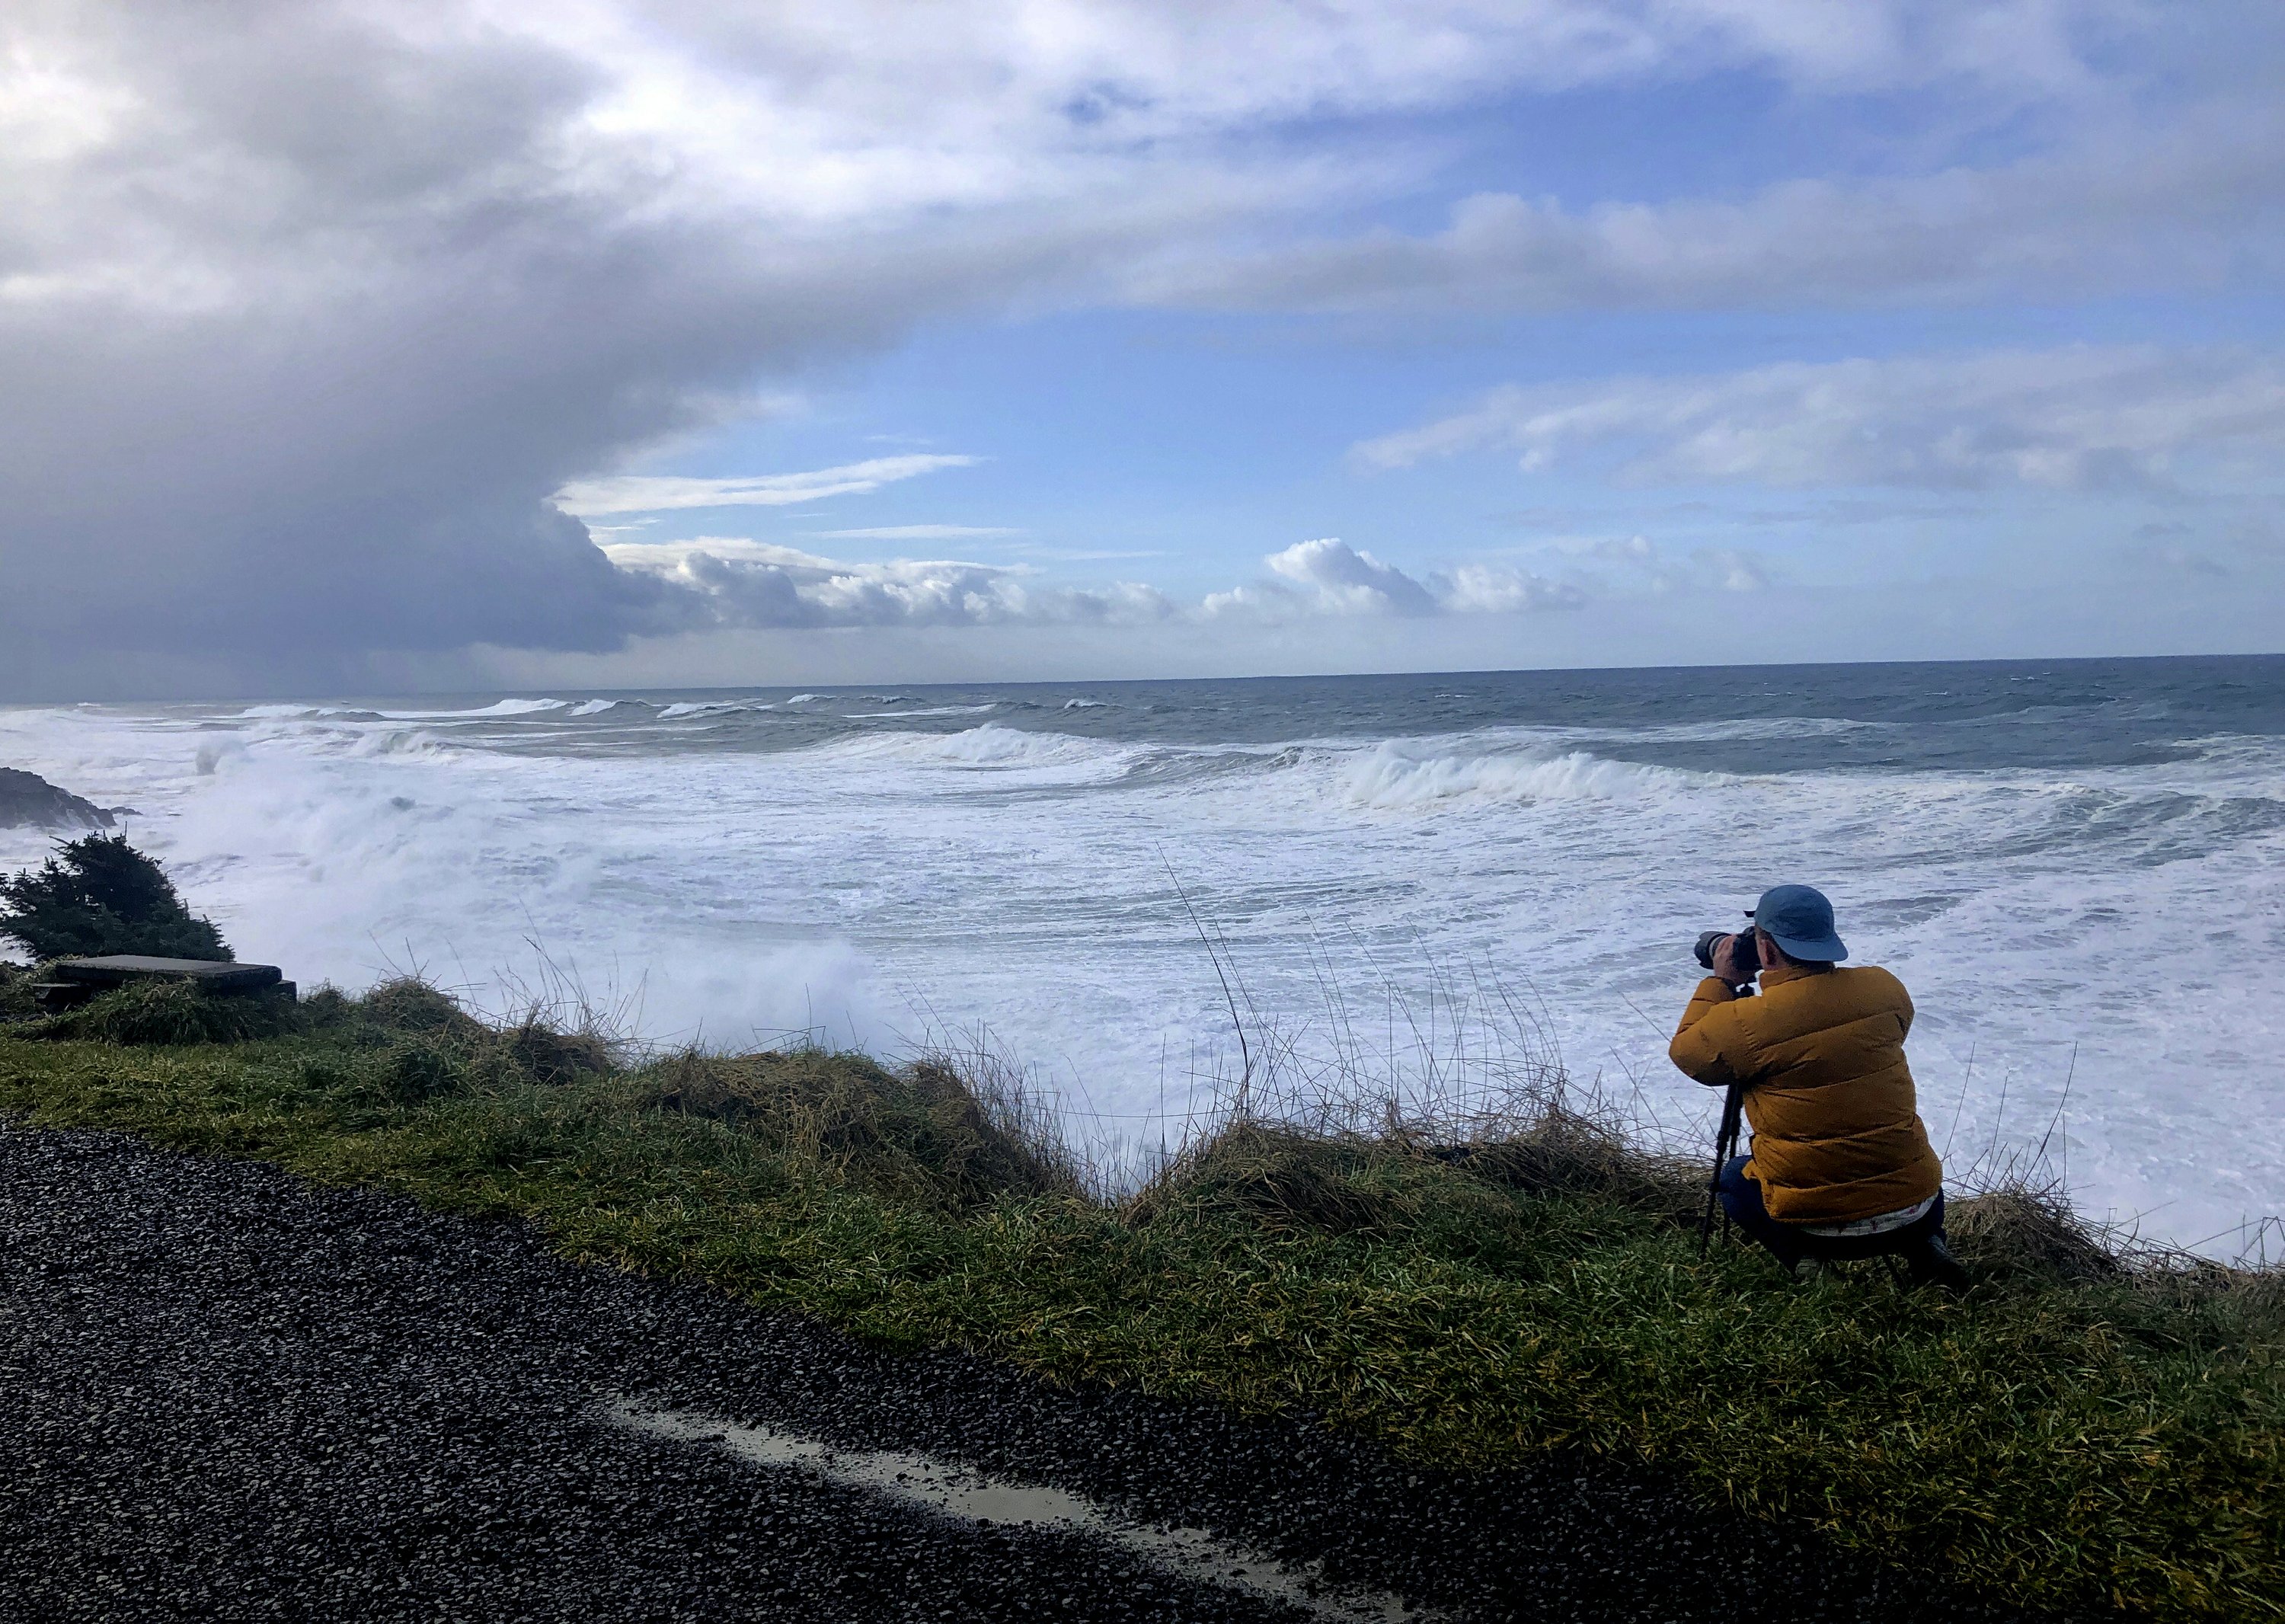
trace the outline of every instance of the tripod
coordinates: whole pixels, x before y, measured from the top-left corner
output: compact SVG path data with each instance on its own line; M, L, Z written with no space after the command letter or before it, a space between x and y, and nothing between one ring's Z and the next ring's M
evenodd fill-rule
M1726 1088L1704 1212L1701 1218L1700 1258L1707 1256L1715 1212L1719 1200L1719 1188L1723 1171L1735 1151L1741 1127L1742 1104L1745 1090L1742 1085L1732 1083ZM1725 1236L1729 1226L1726 1212L1723 1219Z

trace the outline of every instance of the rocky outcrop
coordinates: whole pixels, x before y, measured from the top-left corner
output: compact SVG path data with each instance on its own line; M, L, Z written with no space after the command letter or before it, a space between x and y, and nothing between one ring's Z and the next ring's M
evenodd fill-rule
M115 826L113 812L48 782L38 775L20 770L0 768L0 828L31 827L60 829L108 829Z

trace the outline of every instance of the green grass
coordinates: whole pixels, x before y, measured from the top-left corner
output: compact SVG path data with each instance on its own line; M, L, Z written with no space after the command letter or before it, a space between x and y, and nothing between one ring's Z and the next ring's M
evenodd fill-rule
M1116 1382L1261 1412L1304 1407L1427 1461L1492 1467L1567 1445L1663 1465L1707 1497L2030 1604L2120 1604L2163 1619L2285 1618L2285 1295L2275 1277L2215 1269L2118 1267L2033 1200L1994 1198L1962 1212L1958 1247L1980 1283L1964 1299L1903 1290L1877 1265L1801 1286L1734 1244L1700 1262L1675 1170L1614 1152L1589 1125L1558 1121L1460 1165L1383 1143L1306 1138L1255 1126L1229 1130L1127 1204L1096 1202L1006 1106L940 1067L888 1068L852 1055L685 1055L616 1070L601 1046L530 1023L501 1032L403 986L365 1001L314 1000L290 1036L151 1047L75 1039L54 1024L0 1040L0 1106L46 1125L121 1127L182 1149L271 1160L318 1182L387 1188L442 1210L530 1218L565 1256L711 1284L898 1346L961 1345L1055 1379Z

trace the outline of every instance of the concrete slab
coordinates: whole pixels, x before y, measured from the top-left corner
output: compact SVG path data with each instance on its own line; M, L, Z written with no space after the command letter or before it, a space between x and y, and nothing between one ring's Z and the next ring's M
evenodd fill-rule
M235 962L127 955L64 959L49 967L52 974L64 981L98 987L117 986L136 979L191 980L209 991L220 992L252 992L279 985L284 977L277 966Z

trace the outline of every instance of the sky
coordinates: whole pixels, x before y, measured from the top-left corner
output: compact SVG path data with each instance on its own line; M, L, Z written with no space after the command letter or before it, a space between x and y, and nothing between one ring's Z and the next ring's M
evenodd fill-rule
M2263 651L2285 644L2285 12L2267 0L1517 0L724 4L718 0L207 0L197 7L13 2L0 19L0 699L35 700Z

